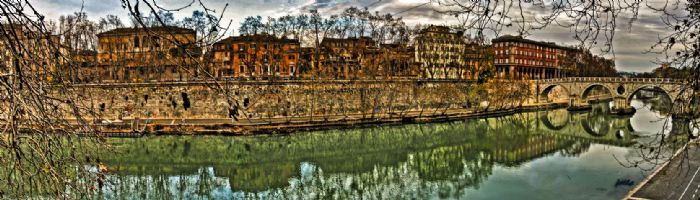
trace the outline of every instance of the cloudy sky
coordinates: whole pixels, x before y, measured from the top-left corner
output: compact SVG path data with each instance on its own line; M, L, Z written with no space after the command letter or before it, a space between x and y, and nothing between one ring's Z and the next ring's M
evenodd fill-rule
M225 4L229 4L227 10L223 13L225 21L232 21L235 35L239 24L245 16L261 15L265 19L268 15L273 17L302 12L315 8L326 14L334 14L350 6L367 7L373 12L396 14L401 17L410 25L418 23L427 24L449 25L457 22L454 16L443 15L434 11L439 6L432 4L426 4L431 0L292 0L204 0L206 6L221 13ZM658 59L665 59L662 55L643 53L654 44L658 37L667 33L666 26L661 23L659 16L647 9L641 9L638 20L630 28L625 23L621 23L616 31L614 44L615 51L604 56L615 59L618 71L643 72L650 71L659 65L652 62ZM43 12L50 19L56 19L62 15L67 15L82 9L94 20L109 14L119 15L124 22L128 24L127 11L122 8L120 0L30 0L36 8ZM536 40L550 41L568 45L574 45L573 35L567 28L554 27L534 32L528 38ZM167 8L177 8L188 4L192 0L154 0L160 5ZM202 8L195 6L175 13L176 18L181 18L190 15L192 10Z

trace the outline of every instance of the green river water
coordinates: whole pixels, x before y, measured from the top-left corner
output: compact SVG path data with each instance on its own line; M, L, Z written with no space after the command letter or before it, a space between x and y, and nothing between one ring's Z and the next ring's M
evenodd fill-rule
M607 103L598 104L589 112L569 112L564 109L525 113L495 118L475 119L445 123L417 124L295 133L291 135L269 135L236 137L214 136L157 136L138 138L115 138L108 141L116 147L116 152L104 155L103 160L110 170L109 183L98 196L109 199L313 199L587 199L619 199L647 175L655 165L643 163L635 167L630 163L641 158L639 145L653 143L651 134L672 134L671 127L664 128L664 106L656 105L663 101L653 100L634 100L633 105L639 111L632 117L619 117L607 115Z

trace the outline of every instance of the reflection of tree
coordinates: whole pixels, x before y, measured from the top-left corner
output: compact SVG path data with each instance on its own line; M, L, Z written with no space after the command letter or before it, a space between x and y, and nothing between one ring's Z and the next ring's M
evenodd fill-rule
M599 137L607 135L610 129L611 123L611 118L609 114L609 109L608 104L602 103L592 105L592 111L586 114L586 117L581 121L581 125L586 132L594 136Z
M211 196L214 189L223 187L226 184L220 178L216 178L211 170L205 168L201 168L193 175L180 175L175 178L168 176L112 176L107 180L112 184L107 187L103 188L102 197L106 199L187 199L196 197L210 199L215 197Z
M567 147L562 149L560 152L563 156L571 157L575 157L579 156L590 148L591 144L592 143L587 143L579 141L574 141L572 144Z
M447 180L453 182L459 182L460 188L465 188L471 186L476 186L490 175L494 163L490 156L474 149L472 145L464 145L460 146L452 146L433 149L415 154L415 165L418 176L425 180L432 181Z

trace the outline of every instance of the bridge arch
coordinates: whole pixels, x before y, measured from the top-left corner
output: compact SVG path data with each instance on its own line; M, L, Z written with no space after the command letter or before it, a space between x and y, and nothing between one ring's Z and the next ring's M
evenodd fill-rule
M589 95L587 94L592 91L592 89L599 86L605 89L611 96L612 97L614 97L616 93L613 93L618 90L615 90L608 85L600 83L594 83L586 85L583 89L582 89L579 97L582 98L584 98Z
M539 92L539 96L542 97L548 97L552 90L558 87L562 88L564 90L565 94L567 97L571 96L571 93L569 89L562 84L554 83L552 84L543 85L545 86L541 88L540 87L541 91Z
M626 97L626 99L629 101L627 102L631 101L635 94L641 90L647 88L656 88L660 89L663 93L673 101L674 99L674 98L668 90L664 88L659 85L653 84L645 84L634 87L631 91L630 89L629 92Z

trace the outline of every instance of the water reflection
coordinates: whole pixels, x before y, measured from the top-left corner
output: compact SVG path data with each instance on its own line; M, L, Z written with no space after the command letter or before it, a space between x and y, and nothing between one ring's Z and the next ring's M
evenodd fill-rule
M635 157L633 149L639 132L650 131L654 127L638 126L639 115L660 115L656 110L640 111L633 118L609 116L607 104L599 104L592 111L570 113L563 109L519 114L505 117L467 120L460 122L432 124L417 124L358 129L323 131L282 136L222 137L207 136L197 137L150 137L135 139L113 139L109 141L118 147L119 154L103 156L105 161L114 174L108 178L112 186L102 189L102 197L124 199L170 199L303 198L327 197L346 198L455 198L494 199L518 196L524 198L576 199L607 198L619 199L629 188L629 183L639 181L645 175L636 169L625 168L616 163L616 158ZM651 103L635 100L642 105Z

